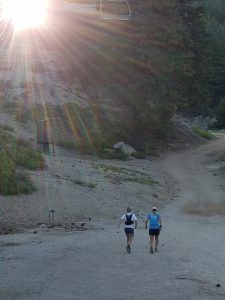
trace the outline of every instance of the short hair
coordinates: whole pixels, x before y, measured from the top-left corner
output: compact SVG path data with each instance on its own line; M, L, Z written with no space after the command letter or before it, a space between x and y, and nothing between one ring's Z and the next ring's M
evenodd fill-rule
M129 207L127 207L127 212L131 212L131 208Z

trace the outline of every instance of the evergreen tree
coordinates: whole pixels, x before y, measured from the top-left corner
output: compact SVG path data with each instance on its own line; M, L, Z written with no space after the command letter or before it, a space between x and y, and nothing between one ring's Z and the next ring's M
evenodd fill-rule
M202 2L198 2L194 0L188 1L182 0L178 0L177 3L183 26L183 58L180 71L181 84L181 88L183 96L179 108L197 114L203 114L208 112L212 99L209 86L211 66L209 60L209 49L208 45L209 41L209 36L206 27L206 15Z

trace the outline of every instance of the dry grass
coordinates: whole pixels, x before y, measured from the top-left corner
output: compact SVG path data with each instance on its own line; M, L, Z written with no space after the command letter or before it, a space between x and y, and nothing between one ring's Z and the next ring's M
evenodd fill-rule
M216 215L221 216L225 216L225 203L212 203L192 204L191 206L190 202L188 205L184 206L183 210L186 214L190 214L204 216L214 216Z

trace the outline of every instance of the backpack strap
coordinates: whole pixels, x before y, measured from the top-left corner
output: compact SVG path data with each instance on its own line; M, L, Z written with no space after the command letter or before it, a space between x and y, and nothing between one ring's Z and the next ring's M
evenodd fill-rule
M131 220L133 215L132 212L130 216L129 216L126 214L126 220L128 220L128 216L130 219Z

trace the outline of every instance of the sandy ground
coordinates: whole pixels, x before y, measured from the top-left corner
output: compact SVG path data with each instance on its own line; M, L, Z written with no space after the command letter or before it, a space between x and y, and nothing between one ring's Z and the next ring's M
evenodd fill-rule
M225 259L224 252L225 242L224 219L215 215L208 217L204 216L185 214L185 209L190 206L202 206L206 211L209 203L224 204L224 188L222 179L212 174L206 165L207 155L214 151L223 150L225 145L224 138L185 153L171 154L151 162L144 162L142 167L155 169L166 178L170 178L169 184L174 192L173 196L161 210L163 221L163 228L160 238L161 242L158 253L149 254L148 235L143 226L144 216L153 202L140 206L139 219L131 254L127 254L125 250L125 240L123 230L117 233L117 219L102 217L92 224L92 230L81 231L65 231L62 227L53 229L37 228L37 234L33 233L33 229L17 235L1 236L0 251L1 268L0 273L0 299L8 300L15 299L31 300L42 299L70 300L79 299L115 299L123 300L129 297L135 299L205 299L224 299L225 293L225 279L224 275ZM109 208L109 214L120 216L123 212L123 205ZM134 209L139 208L138 197ZM220 287L215 286L220 283Z

